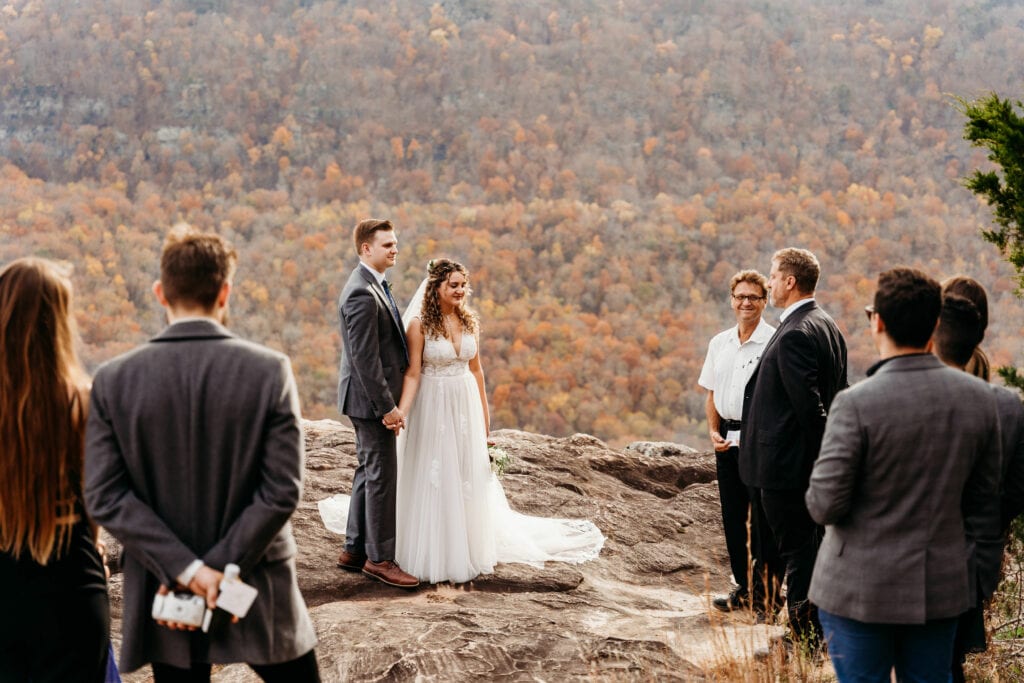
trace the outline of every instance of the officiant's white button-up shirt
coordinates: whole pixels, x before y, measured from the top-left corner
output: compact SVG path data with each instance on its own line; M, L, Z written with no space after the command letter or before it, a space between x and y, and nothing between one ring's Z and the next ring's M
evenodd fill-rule
M701 387L713 391L713 398L716 410L723 419L740 420L742 415L744 389L759 361L763 349L776 330L762 318L749 339L740 345L737 325L718 334L711 339L705 361L698 382Z

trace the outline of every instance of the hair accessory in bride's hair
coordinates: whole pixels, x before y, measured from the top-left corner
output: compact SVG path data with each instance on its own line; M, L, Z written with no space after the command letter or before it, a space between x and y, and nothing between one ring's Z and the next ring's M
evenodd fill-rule
M433 271L435 262L432 258L430 261L429 259L427 266L427 271L429 275L432 271Z

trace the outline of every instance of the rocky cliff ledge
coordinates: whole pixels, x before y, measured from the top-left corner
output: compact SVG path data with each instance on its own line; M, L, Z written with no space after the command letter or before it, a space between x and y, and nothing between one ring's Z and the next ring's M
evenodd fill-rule
M721 530L713 454L696 452L675 444L637 443L619 451L586 434L557 439L509 429L492 434L497 444L513 457L502 481L513 509L532 515L593 519L608 539L598 560L578 566L548 562L543 570L523 565L499 565L495 573L461 586L436 585L405 592L335 568L343 538L324 529L315 502L349 489L356 461L353 431L337 421L306 422L307 476L303 501L293 520L297 541L300 584L320 636L318 651L324 681L610 680L697 680L728 657L742 656L765 644L770 630L732 615L723 621L710 607L708 593L728 591L729 573ZM234 665L217 670L214 681L259 681L246 667ZM111 579L115 645L119 644L120 576ZM126 681L149 681L148 668L126 677Z

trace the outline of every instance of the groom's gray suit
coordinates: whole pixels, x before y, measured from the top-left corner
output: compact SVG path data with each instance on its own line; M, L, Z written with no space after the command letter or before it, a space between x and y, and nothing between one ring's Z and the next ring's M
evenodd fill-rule
M298 587L295 562L296 546L289 521L300 500L304 450L297 390L288 359L284 355L238 338L211 319L195 319L174 323L148 343L103 365L95 375L89 412L85 464L85 499L92 518L119 539L125 547L122 670L129 671L154 661L185 669L193 662L243 662L260 665L288 662L308 653L316 644L315 633ZM259 589L258 597L246 617L236 624L226 624L206 637L158 626L149 613L158 585L175 586L177 576L197 558L219 571L228 563L239 564L243 580Z
M339 313L343 347L340 370L338 410L351 419L356 435L358 465L353 476L352 494L347 525L345 549L351 554L368 556L372 562L394 561L395 548L395 515L397 467L396 434L383 425L382 418L396 407L401 395L403 380L408 361L404 330L396 311L392 311L386 292L366 266L360 264L352 272L339 299Z

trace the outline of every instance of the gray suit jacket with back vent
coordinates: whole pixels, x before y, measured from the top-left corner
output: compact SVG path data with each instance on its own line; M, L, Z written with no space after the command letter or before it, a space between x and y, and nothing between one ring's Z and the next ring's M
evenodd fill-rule
M87 434L85 499L91 516L125 545L122 669L129 672L152 660L187 668L195 655L191 634L156 625L149 613L158 584L173 586L176 578L195 558L220 571L230 562L241 566L241 577L260 591L247 617L210 635L208 652L195 661L270 664L294 660L316 646L315 634L296 580L295 561L296 546L289 520L301 497L304 451L296 386L287 356L238 338L210 319L173 324L150 342L101 366L94 379Z

